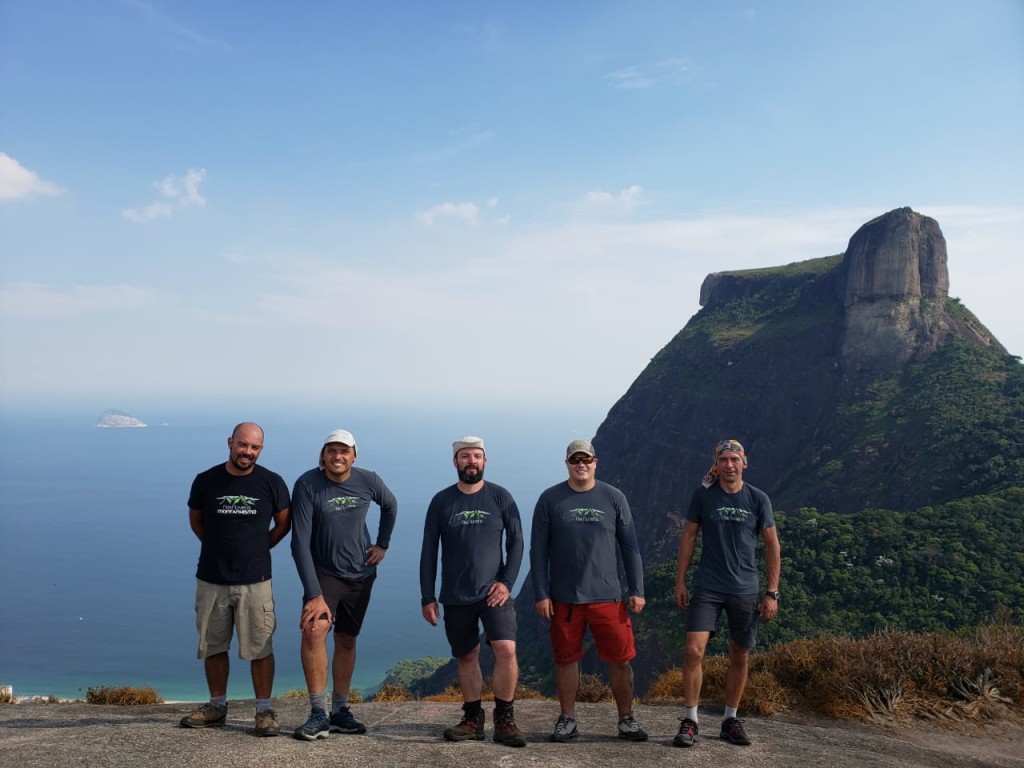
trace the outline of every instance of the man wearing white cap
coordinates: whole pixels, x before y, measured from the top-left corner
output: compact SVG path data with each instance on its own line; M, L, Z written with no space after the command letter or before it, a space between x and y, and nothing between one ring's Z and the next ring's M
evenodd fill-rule
M464 702L462 721L442 733L448 741L483 740L485 715L481 705L482 683L479 634L481 622L494 655L492 686L495 698L493 741L512 747L526 747L526 739L514 722L513 703L518 677L516 650L516 613L511 594L524 554L520 513L509 491L484 479L486 457L483 439L469 435L453 443L453 461L459 481L437 493L429 504L425 519L420 564L420 577L423 617L436 627L441 612L435 592L438 550L441 545L442 571L440 601L444 606L445 633L457 662L457 674Z
M350 432L338 428L325 437L317 468L307 471L296 481L293 492L293 533L291 548L304 592L300 624L302 635L301 656L311 707L308 721L294 731L296 739L313 740L327 737L328 733L363 734L367 728L354 718L347 704L356 655L356 641L368 606L377 566L385 557L397 515L396 498L376 473L353 466L357 455L356 441ZM335 645L331 667L334 687L330 717L326 709L328 665L326 638L333 624ZM366 521L371 501L379 505L380 515L377 538L372 544Z

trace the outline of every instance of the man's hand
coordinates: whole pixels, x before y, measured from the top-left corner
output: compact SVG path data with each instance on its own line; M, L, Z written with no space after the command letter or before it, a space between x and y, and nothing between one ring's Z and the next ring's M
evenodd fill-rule
M439 604L435 601L422 607L422 614L425 620L433 626L437 626L440 614Z
M630 613L639 614L645 606L646 602L644 597L638 596L629 596L628 601L628 609Z
M365 564L374 566L379 564L384 558L386 556L387 550L379 545L371 545L366 552L367 556Z
M769 621L777 615L778 609L778 601L768 596L762 597L760 608L760 618L765 621Z
M552 602L549 598L536 602L535 607L536 612L543 618L550 621L554 615L554 611Z
M685 582L676 586L676 591L675 598L677 606L682 609L686 609L688 605L688 592Z
M305 630L313 627L317 620L323 619L330 623L332 620L332 615L322 595L318 595L305 603L302 610L300 618L300 630Z
M488 589L486 600L488 607L496 607L503 606L510 598L510 591L504 583L500 582L496 582Z

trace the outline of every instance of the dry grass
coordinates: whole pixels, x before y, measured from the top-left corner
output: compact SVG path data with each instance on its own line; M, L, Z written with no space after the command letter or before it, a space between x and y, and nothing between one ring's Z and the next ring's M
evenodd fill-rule
M1024 718L1024 628L1010 625L992 625L979 628L967 636L957 636L890 631L859 639L827 637L789 642L752 656L743 707L759 715L772 714L797 704L827 716L885 722L922 718L945 722L996 721L1005 717ZM702 699L722 702L727 661L724 656L705 659ZM681 669L672 669L660 677L650 688L648 701L682 703L683 682Z
M154 688L148 687L137 688L125 685L120 687L108 686L92 687L88 688L86 696L86 704L96 704L126 706L161 704L163 700Z
M406 687L393 684L385 684L372 696L371 701L378 702L399 702L410 701L414 699L412 694Z
M443 692L423 697L423 701L450 703L462 703L463 698L460 686L456 683L445 688ZM519 685L517 685L514 695L516 701L531 700L544 700L548 698L541 693L533 689ZM484 679L481 701L494 701L494 695L490 679Z
M0 691L0 705L5 704L10 704L14 703L14 697L10 689L5 688Z
M576 700L582 703L595 703L615 700L608 684L603 681L599 676L592 674L580 674L579 683Z

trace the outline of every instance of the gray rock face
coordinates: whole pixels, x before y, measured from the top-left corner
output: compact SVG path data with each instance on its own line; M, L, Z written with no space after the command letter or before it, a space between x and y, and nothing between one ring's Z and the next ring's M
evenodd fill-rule
M841 353L843 364L857 368L893 369L913 358L930 354L949 333L951 324L945 307L949 286L946 243L937 221L903 207L890 212L862 226L851 238L842 266L841 290L845 314L845 324Z

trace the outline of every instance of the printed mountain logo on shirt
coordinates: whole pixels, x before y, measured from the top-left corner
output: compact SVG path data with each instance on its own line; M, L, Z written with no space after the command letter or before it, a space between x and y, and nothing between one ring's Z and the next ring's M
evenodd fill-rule
M327 501L327 504L337 509L347 509L357 507L360 501L358 497L348 496L333 497Z
M452 525L475 525L483 523L490 513L483 510L467 510L457 513L454 517Z
M216 498L219 503L218 513L228 515L255 515L259 513L254 506L259 499L242 495L227 495Z
M601 510L593 508L575 508L570 510L570 514L575 522L585 523L596 522L600 522L605 513Z
M716 518L720 521L726 522L741 523L745 522L751 513L747 510L740 508L721 507L715 510Z

